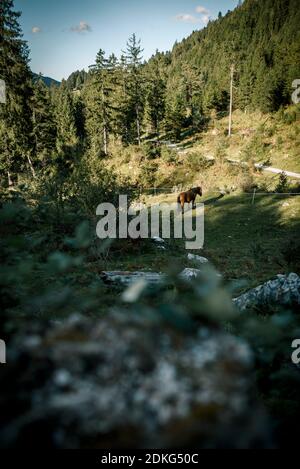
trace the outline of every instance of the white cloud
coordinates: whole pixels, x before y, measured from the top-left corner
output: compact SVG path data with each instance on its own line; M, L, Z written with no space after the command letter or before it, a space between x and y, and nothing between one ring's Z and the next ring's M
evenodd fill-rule
M80 33L88 32L91 32L92 30L91 26L86 22L84 21L80 21L79 25L73 26L69 29L73 32Z
M202 21L206 26L210 20L210 16L208 15L203 15L201 18Z
M190 14L179 14L175 17L177 21L184 22L195 23L199 22L199 18L196 17Z
M40 27L36 26L35 26L31 28L33 29L31 30L33 34L37 34L43 31L42 30Z
M206 8L202 6L197 6L196 8L196 12L204 15L208 15L209 14L209 10Z
M202 23L205 25L207 25L211 18L210 16L210 12L206 7L200 5L196 7L196 11L198 15L194 15L187 13L179 14L175 17L177 21L188 23Z

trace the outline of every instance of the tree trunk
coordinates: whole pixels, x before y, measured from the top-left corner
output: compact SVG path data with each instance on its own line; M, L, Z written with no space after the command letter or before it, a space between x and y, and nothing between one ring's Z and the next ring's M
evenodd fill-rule
M137 125L137 131L138 143L139 147L141 145L140 128L140 119L139 112L139 108L137 105L136 109Z
M107 104L105 98L105 94L103 84L102 87L102 97L103 115L103 141L104 153L106 157L108 153L108 142L107 123L107 119L106 106Z
M108 149L107 132L106 125L104 125L103 131L104 147L104 153L106 157L108 153Z
M234 65L232 65L231 68L231 74L230 93L230 104L229 123L229 127L228 136L231 137L232 133L232 119L233 101L233 90L234 72Z
M9 188L13 187L13 182L12 180L10 171L7 172L8 180L8 184Z
M36 179L36 173L31 159L29 154L27 154L27 157L29 165L30 168L34 179L35 177Z

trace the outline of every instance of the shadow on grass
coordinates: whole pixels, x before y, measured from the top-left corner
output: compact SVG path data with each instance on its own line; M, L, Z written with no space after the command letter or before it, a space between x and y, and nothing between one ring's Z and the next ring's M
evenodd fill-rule
M300 200L293 197L279 198L272 194L264 197L258 197L252 206L251 194L242 194L233 196L214 198L205 201L205 240L204 249L212 261L228 279L235 279L246 278L254 286L261 282L269 279L280 273L300 272L299 256L289 255L290 248L295 252L300 247L298 239L300 227Z
M219 196L211 198L207 200L206 200L203 202L205 206L212 205L214 204L223 198L224 198L224 194L220 194Z

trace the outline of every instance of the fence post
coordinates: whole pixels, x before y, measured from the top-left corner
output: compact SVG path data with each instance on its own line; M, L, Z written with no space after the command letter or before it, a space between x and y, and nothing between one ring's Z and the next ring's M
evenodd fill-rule
M2 340L0 340L0 364L6 364L6 345L4 341Z
M254 188L252 200L252 205L254 205L256 192L256 190L258 189Z

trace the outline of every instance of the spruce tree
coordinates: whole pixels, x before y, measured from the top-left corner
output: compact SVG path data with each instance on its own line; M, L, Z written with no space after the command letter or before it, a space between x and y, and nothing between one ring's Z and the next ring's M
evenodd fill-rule
M32 158L34 162L41 163L43 167L49 162L55 148L56 136L56 127L54 122L54 118L50 94L48 88L40 78L34 84L32 102L32 120L33 124L32 135Z
M63 81L60 87L52 90L52 97L54 108L54 112L56 128L56 149L58 160L63 168L70 169L73 165L77 154L78 146L78 137L76 129L75 112L74 104L72 94L68 89L66 81Z
M166 83L164 75L163 77L163 72L160 67L158 59L155 59L151 65L146 75L146 94L145 117L145 121L148 132L154 133L158 136L160 132L161 128L165 115L165 111L166 87Z
M178 141L181 137L181 132L184 125L186 116L184 99L181 92L177 92L177 94L173 93L168 93L166 104L165 129L166 131L171 133L173 137Z
M19 22L20 13L14 11L13 0L1 0L0 7L0 79L4 80L6 85L6 104L0 104L0 171L8 176L9 185L11 184L17 173L22 170L29 164L34 175L34 171L30 156L30 146L31 124L30 103L32 90L31 85L31 74L28 64L28 59L29 51L26 43L23 39Z
M135 131L133 131L134 138L140 146L141 142L141 137L142 131L141 126L143 114L144 100L144 90L142 72L142 56L143 50L141 47L141 41L137 39L135 34L132 34L127 43L125 54L127 62L128 72L128 81L127 90L129 97L129 108L128 117L135 122Z
M115 117L114 113L113 94L116 86L115 77L115 72L117 65L116 57L113 55L106 59L104 50L100 49L97 55L95 64L90 67L91 71L91 78L88 84L86 97L87 115L87 129L89 140L89 146L94 156L101 156L103 153L106 157L108 153L109 136L113 129Z
M199 72L196 67L191 65L185 62L182 67L181 78L181 85L184 96L185 105L186 109L187 123L195 128L201 121L203 112L202 111L203 104L202 89L202 79Z
M126 57L122 54L120 58L117 70L117 75L118 85L115 91L114 98L115 106L117 110L116 115L116 131L117 135L121 137L123 143L127 144L131 143L130 132L130 101L128 91L128 79L129 73L127 68L127 64Z

